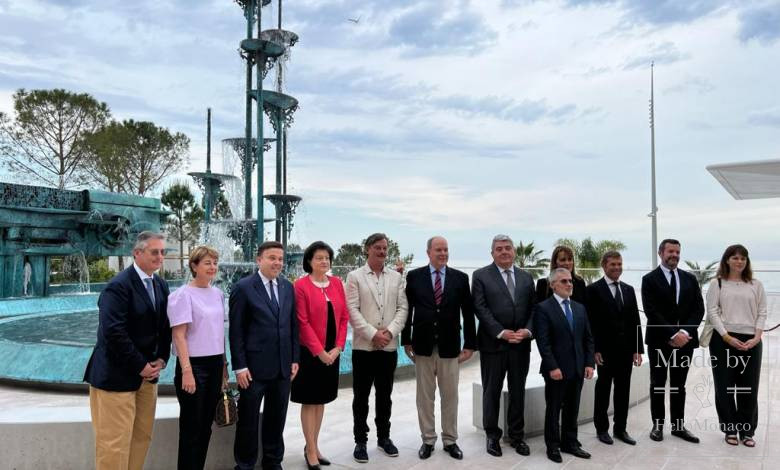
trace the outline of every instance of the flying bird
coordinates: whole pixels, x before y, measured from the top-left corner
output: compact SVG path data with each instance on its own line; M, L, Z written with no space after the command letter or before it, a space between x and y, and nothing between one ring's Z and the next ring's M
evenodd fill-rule
M358 24L362 16L362 15L355 18L348 18L347 20L356 24Z

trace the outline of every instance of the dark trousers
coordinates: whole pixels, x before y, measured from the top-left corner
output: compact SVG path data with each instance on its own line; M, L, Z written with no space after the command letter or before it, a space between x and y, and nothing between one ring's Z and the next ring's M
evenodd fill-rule
M275 380L252 380L248 389L240 389L240 395L238 405L238 417L234 445L235 469L240 470L254 469L258 458L259 410L264 397L266 401L262 418L262 450L263 454L261 463L263 468L279 468L284 455L284 446L283 435L290 393L290 378L280 378Z
M375 392L375 422L378 439L390 438L390 422L392 403L391 397L397 360L397 351L372 351L352 350L353 378L353 401L352 405L353 417L353 430L355 443L367 444L369 428L367 422L369 407L369 396L373 385Z
M507 424L507 435L511 441L524 440L524 408L525 384L529 368L530 348L523 349L512 348L507 351L495 353L480 352L480 362L483 391L483 427L488 438L499 440L502 436L502 429L498 426L501 394L503 389L504 378L507 377L509 397Z
M594 423L597 433L605 433L609 431L608 409L612 387L614 383L613 410L613 432L617 433L625 431L629 406L631 377L633 364L633 353L627 353L617 354L604 358L604 365L597 366L597 378L595 386L594 409Z
M672 421L671 430L682 430L684 422L684 409L686 397L685 386L694 349L690 345L677 349L665 344L658 346L649 345L648 352L650 363L650 390L651 416L654 426L662 428L665 422L665 387L668 375L670 384L670 416Z
M178 463L177 468L181 470L204 469L217 402L220 395L223 374L224 360L222 355L200 357L189 357L196 386L195 392L191 394L186 392L182 389L182 371L178 359L176 363L174 382L176 394L180 407L178 453Z
M557 450L561 448L571 450L575 449L580 446L577 437L580 395L583 382L582 378L565 379L557 381L545 376L545 397L546 403L544 437L547 450Z
M758 411L758 392L762 354L762 343L747 351L740 351L726 344L715 331L710 342L710 352L715 358L712 368L715 393L715 402L721 430L728 435L738 435L742 438L753 437L757 425ZM728 333L743 343L754 336L748 334Z

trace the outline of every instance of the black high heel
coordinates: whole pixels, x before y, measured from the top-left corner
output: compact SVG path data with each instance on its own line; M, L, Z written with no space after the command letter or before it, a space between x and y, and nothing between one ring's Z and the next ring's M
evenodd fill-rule
M306 451L306 448L304 448L304 459L308 470L321 470L321 468L319 464L315 465L312 465L309 463Z

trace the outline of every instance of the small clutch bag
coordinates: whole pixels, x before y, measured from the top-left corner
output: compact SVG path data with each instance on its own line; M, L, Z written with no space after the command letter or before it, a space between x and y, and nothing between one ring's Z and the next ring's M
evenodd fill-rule
M229 426L235 424L237 420L237 390L226 387L222 390L222 394L216 405L216 411L214 420L217 426L222 427Z

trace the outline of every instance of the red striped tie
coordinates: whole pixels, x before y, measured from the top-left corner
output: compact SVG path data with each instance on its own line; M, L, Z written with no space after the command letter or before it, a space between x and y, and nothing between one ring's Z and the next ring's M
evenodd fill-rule
M441 271L437 270L435 272L434 295L436 305L440 305L442 298L442 286L440 272Z

